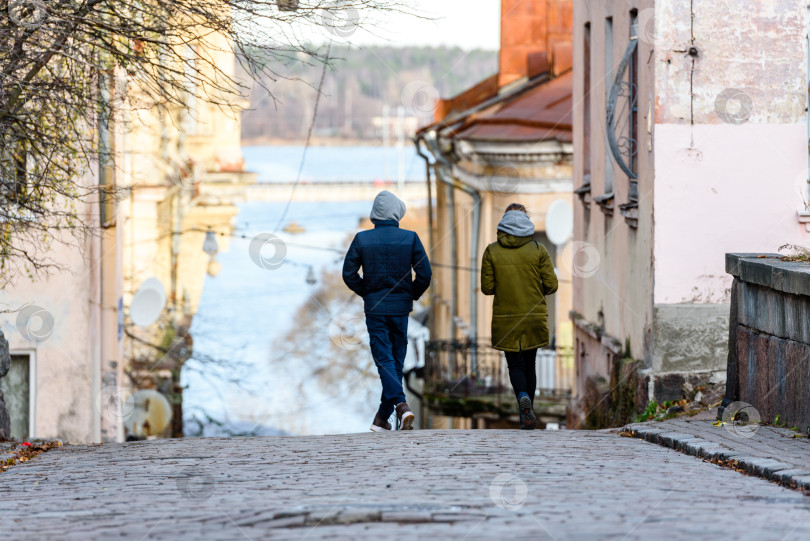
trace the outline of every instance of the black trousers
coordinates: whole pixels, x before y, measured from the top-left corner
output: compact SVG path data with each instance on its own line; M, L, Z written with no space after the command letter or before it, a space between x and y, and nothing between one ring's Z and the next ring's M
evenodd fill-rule
M509 373L511 383L517 399L523 391L528 394L533 403L537 384L536 367L536 359L537 349L531 349L518 352L505 352Z

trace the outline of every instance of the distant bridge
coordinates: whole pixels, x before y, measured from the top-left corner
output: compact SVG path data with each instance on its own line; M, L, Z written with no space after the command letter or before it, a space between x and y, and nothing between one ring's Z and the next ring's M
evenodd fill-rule
M201 195L206 198L218 200L219 202L274 201L284 202L292 198L297 201L326 201L330 202L371 200L382 190L389 190L403 199L410 201L426 200L427 196L427 189L425 181L406 181L401 191L396 182L358 181L354 182L344 181L312 181L296 184L289 182L258 183L249 185L234 184L217 182L213 183L203 183L201 187Z

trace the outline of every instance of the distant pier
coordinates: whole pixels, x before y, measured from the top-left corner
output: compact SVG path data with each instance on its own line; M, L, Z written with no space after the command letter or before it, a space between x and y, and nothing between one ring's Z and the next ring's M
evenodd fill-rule
M367 181L309 181L296 184L292 182L270 182L245 185L220 182L204 182L200 186L200 196L210 201L237 203L251 201L284 202L292 198L297 201L326 201L330 202L371 200L382 190L388 190L407 201L419 201L427 199L427 189L425 181L406 181L400 190L397 182Z

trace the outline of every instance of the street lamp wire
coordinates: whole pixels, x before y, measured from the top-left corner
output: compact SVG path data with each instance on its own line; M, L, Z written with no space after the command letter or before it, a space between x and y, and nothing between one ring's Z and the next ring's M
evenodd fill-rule
M311 138L316 122L326 74L332 42L330 42L327 47L326 56L323 63L323 67L316 96L312 118L310 123L302 156L296 178L287 201L283 212L273 232L276 233L282 226L294 197L296 188L300 182L308 151L311 142Z

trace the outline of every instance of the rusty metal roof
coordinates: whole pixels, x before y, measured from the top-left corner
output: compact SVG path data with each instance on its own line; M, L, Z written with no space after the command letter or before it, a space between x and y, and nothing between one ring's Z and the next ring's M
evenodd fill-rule
M544 81L532 89L518 95L505 98L503 102L497 102L491 106L466 118L461 126L456 127L452 135L461 139L480 141L511 142L529 142L553 139L566 142L572 142L572 96L573 72L570 70L560 76Z

